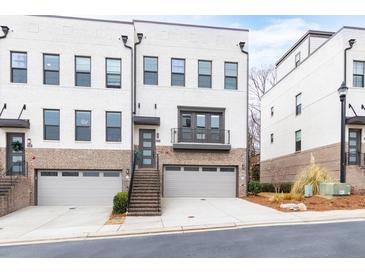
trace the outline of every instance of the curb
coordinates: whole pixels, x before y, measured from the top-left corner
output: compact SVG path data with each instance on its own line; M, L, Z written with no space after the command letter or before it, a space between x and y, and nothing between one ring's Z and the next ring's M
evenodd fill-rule
M130 231L108 232L98 232L90 233L86 235L70 237L65 237L44 239L24 240L17 240L5 242L0 242L0 247L22 245L40 244L73 241L77 241L101 239L105 239L129 237L160 235L183 233L188 233L210 231L214 231L245 228L262 227L270 226L291 225L300 225L315 224L339 222L360 221L365 221L365 217L353 217L349 218L333 218L312 220L290 221L273 222L247 223L231 223L215 225L205 225L191 226L183 227L185 226L149 229Z

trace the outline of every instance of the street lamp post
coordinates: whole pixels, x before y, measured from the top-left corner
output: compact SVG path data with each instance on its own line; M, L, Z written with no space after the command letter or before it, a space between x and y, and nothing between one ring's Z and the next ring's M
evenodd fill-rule
M346 82L342 82L342 83L338 90L341 104L341 137L340 158L340 181L341 183L345 183L346 179L346 166L345 157L346 159L345 150L345 125L346 105L346 96L348 88L345 83Z

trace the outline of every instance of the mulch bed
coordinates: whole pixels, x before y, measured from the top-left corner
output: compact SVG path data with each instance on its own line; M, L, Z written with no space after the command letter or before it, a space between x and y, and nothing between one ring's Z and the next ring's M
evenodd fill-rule
M124 214L111 214L108 221L104 224L110 225L119 224L123 224L126 216L125 212Z
M330 197L326 198L319 196L315 196L308 198L306 198L302 201L292 201L288 200L281 202L276 202L270 201L268 197L256 196L248 196L244 198L245 200L276 209L285 212L293 212L292 210L280 208L280 204L285 203L304 203L306 206L308 211L316 211L339 210L364 209L365 209L365 195L352 195L350 196L334 197Z

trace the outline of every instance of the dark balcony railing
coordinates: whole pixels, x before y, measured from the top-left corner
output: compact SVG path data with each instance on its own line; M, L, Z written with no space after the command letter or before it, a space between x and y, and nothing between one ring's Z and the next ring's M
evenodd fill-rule
M346 165L352 165L365 166L365 153L357 152L347 152L346 155Z
M230 144L230 130L216 129L192 128L171 128L171 141L173 144L180 143L198 143L205 144L203 143L216 144Z

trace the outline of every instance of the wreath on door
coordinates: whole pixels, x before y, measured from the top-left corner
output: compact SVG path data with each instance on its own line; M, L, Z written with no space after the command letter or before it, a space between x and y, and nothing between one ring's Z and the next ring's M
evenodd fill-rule
M15 142L12 142L12 147L13 151L17 151L16 152L23 150L23 146L21 142L17 141L13 141Z

